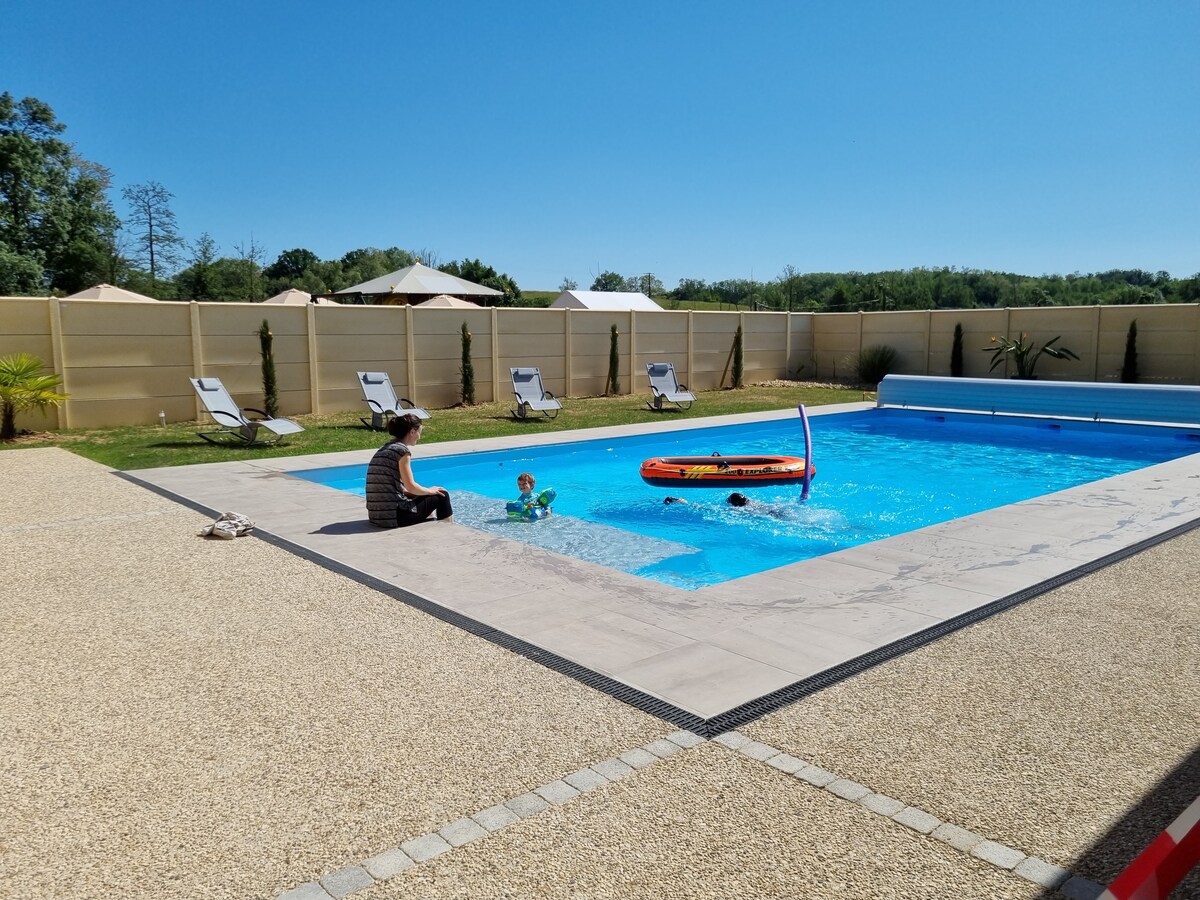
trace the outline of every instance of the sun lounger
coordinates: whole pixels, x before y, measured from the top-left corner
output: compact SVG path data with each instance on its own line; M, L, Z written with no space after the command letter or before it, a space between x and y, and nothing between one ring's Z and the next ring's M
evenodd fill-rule
M544 390L539 369L535 366L526 368L511 368L510 373L517 406L512 412L515 417L524 419L532 412L539 412L550 419L556 417L563 404L549 392Z
M668 362L647 363L647 372L653 399L647 403L650 408L659 411L663 409L664 402L674 403L677 407L684 410L689 409L697 397L678 381L672 363Z
M275 443L283 436L304 431L302 427L289 419L277 418L266 418L266 412L252 408L239 408L219 378L204 377L195 379L189 379L205 407L208 414L221 428L215 431L199 432L198 436L211 443L232 443L243 446L262 446ZM260 431L266 431L275 436L270 439L259 439ZM247 416L247 412L258 414L264 418L254 419Z
M432 418L429 413L406 398L398 398L386 372L357 372L357 378L365 400L371 412L371 419L360 418L363 423L374 430L385 430L390 418L397 415L412 414L423 420Z

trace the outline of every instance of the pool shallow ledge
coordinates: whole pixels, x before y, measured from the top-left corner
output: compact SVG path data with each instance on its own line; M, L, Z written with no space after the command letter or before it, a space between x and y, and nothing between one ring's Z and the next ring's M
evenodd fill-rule
M258 536L700 735L709 736L734 728L843 678L1200 525L1200 453L699 590L683 590L453 524L430 523L402 530L377 530L365 522L361 498L287 474L298 470L367 463L373 450L144 470L119 474L209 515L235 510L254 519ZM421 457L793 418L795 409L765 413L424 445ZM809 409L810 416L873 409L873 404L857 403Z

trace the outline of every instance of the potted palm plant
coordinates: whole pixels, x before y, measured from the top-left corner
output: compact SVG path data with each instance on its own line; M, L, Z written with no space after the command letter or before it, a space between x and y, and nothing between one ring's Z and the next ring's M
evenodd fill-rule
M1022 333L1018 339L1014 340L1005 336L991 338L991 346L982 349L993 354L991 365L989 371L993 371L1011 357L1016 369L1016 374L1010 377L1021 380L1036 380L1035 370L1038 360L1044 355L1063 360L1080 360L1079 356L1067 348L1054 346L1061 336L1057 336L1047 341L1040 347L1030 340L1027 333Z
M15 417L17 412L29 409L43 409L60 404L66 400L66 395L56 391L62 379L56 374L45 374L42 360L27 353L17 353L0 359L0 441L12 441L16 438Z

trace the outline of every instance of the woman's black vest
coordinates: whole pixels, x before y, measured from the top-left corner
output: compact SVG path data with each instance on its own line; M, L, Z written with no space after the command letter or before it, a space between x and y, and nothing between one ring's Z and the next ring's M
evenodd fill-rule
M377 451L369 464L366 479L366 505L369 519L372 524L383 527L397 527L397 511L401 506L410 507L413 503L405 494L398 467L401 457L411 454L409 448L401 441L391 441Z

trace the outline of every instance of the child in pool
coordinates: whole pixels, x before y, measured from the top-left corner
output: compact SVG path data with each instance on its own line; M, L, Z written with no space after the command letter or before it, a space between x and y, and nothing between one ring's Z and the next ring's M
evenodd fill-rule
M533 475L528 472L523 472L518 475L517 481L518 487L521 492L517 500L506 503L506 510L510 519L518 519L532 521L551 515L551 505L556 497L556 492L552 489L546 489L539 493L534 493L536 481Z

